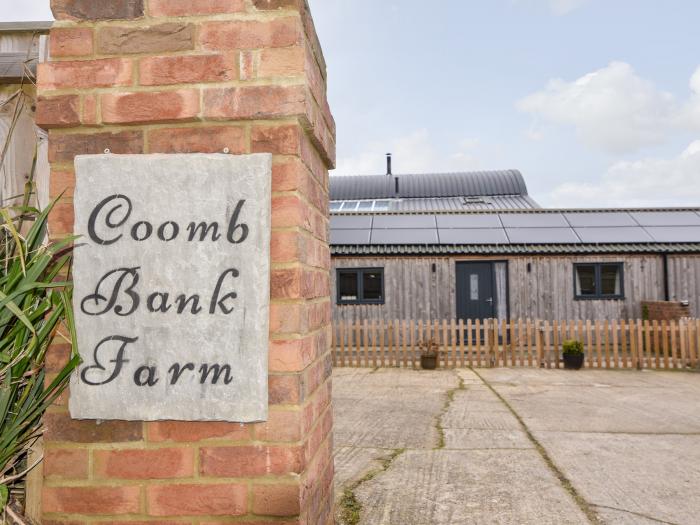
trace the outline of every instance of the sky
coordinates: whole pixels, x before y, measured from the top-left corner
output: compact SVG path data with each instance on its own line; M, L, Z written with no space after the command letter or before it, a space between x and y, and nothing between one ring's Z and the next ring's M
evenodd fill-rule
M697 37L700 3L694 0L438 0L309 0L328 66L329 99L338 127L338 160L336 174L372 174L385 172L385 153L393 152L395 173L520 169L532 195L542 206L557 207L650 206L700 205L700 41ZM29 20L50 19L49 0L24 0L0 11L0 20Z

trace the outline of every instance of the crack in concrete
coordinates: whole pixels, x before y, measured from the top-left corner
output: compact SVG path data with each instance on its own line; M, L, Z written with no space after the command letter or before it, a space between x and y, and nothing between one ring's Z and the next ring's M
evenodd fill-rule
M458 386L447 391L445 402L441 411L436 417L435 428L438 435L438 442L433 450L440 450L445 448L445 430L442 424L442 419L446 414L454 400L455 392L466 390L464 379L455 371L453 371L459 381Z
M569 479L565 475L556 465L544 447L535 437L527 426L522 418L501 394L480 374L473 368L469 369L479 378L510 412L515 418L528 438L542 458L550 470L558 480L562 486L569 494L577 505L587 518L592 525L603 525L603 523L594 510L592 505L580 495Z
M356 496L355 491L362 485L370 481L379 475L387 471L398 457L407 450L402 448L400 449L392 449L392 453L383 458L378 459L381 465L379 469L375 469L367 473L367 474L344 489L339 505L338 525L358 525L361 519L362 505Z
M681 525L674 522L667 521L645 514L641 513L620 508L603 505L591 504L593 507L604 509L616 511L629 514L640 517L659 523L666 525Z

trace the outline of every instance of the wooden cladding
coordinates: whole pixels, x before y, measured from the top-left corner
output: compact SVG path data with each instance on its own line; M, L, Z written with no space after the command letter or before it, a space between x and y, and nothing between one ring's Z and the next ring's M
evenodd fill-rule
M431 342L439 347L438 367L443 368L482 367L518 367L563 368L562 345L565 340L577 339L584 344L584 367L594 369L658 369L663 370L697 368L700 364L700 319L686 319L679 321L601 320L556 321L523 320L501 321L489 319L483 320L369 320L358 322L338 322L333 325L333 362L335 367L391 367L416 368L420 366L421 345Z

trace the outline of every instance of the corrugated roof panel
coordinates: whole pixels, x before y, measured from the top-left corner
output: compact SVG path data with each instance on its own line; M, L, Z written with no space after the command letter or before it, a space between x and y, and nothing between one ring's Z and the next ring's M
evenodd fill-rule
M374 256L431 255L530 255L537 254L542 255L553 254L643 254L680 253L700 254L700 243L650 243L646 244L622 243L613 243L609 244L578 244L524 245L478 245L472 244L458 245L339 245L330 247L333 256Z
M395 177L399 182L399 196L406 198L428 198L496 195L527 195L527 188L520 172L516 170L490 171L434 174L405 174L392 176L384 175L352 176L330 176L330 200L348 200L375 199L395 197Z

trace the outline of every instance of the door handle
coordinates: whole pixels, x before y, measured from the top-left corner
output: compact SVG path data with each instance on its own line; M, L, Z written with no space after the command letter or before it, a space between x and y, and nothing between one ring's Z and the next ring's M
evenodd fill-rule
M489 298L484 301L490 304L493 304L493 298Z

